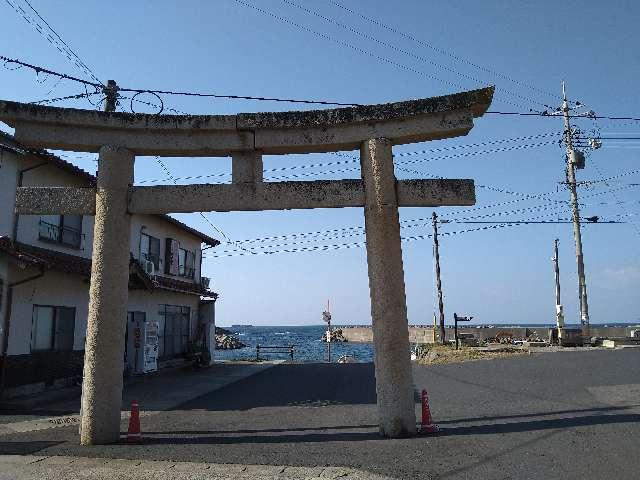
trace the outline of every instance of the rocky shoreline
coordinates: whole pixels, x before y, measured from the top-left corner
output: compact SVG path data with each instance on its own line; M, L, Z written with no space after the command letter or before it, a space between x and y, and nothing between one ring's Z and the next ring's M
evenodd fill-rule
M229 330L219 327L215 327L216 350L227 350L240 349L248 346L242 342Z
M330 342L348 342L348 340L344 335L342 329L332 329L330 335ZM326 342L327 342L327 340L326 331L321 337L321 341Z

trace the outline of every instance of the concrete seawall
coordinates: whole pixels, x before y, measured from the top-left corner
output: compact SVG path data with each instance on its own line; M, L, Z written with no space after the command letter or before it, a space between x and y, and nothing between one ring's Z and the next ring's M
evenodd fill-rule
M499 333L511 334L515 339L525 338L531 335L536 334L545 341L548 337L549 327L539 327L535 328L519 327L496 327L486 328L458 327L459 333L473 334L476 339L483 340L494 338ZM640 330L640 326L630 326L626 327L591 327L591 337L630 337L632 330ZM357 327L342 327L343 335L349 342L373 342L371 326L359 326ZM409 326L409 335L411 343L432 343L433 339L433 328L422 326ZM454 333L453 327L447 326L446 334L448 339L453 339ZM570 325L566 328L580 328L576 325Z

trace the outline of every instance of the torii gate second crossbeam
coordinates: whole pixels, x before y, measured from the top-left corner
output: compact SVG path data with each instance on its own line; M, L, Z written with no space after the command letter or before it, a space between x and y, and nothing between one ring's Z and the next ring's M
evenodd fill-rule
M396 103L327 110L229 115L183 116L112 113L38 106L0 100L0 119L15 128L15 139L26 146L99 153L97 188L34 187L18 189L16 207L19 214L95 214L93 250L85 355L80 443L85 445L111 443L119 440L129 255L128 239L131 214L181 212L364 207L371 310L375 352L375 370L380 432L389 438L415 435L416 425L398 208L405 206L467 206L476 203L473 180L395 180L392 146L465 135L473 128L473 118L482 116L492 101L493 87L450 95ZM232 157L232 184L133 187L133 171L135 155ZM262 182L262 155L353 150L360 148L361 180L294 182Z

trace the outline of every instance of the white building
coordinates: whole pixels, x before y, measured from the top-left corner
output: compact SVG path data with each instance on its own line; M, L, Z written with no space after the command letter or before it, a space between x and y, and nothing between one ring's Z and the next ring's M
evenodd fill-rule
M15 142L11 136L0 133L0 322L1 386L5 395L37 391L45 387L66 384L82 374L88 304L94 218L90 216L66 215L14 215L17 186L95 186L96 177L45 151L27 151ZM218 241L166 215L132 215L130 236L121 240L129 243L131 252L125 366L125 372L138 370L140 331L132 327L142 321L158 322L158 359L160 364L180 358L200 344L209 347L214 323L215 294L209 290L208 279L201 277L202 245L215 247Z

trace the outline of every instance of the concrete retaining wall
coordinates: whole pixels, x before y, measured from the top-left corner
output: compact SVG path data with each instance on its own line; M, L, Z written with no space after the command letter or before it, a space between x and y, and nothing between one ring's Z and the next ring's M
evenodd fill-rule
M469 328L471 327L459 327L458 331L461 333L473 334L476 339L483 340L493 338L500 332L508 333L512 334L515 339L525 338L535 333L545 341L548 337L548 327L537 328L515 327ZM631 337L631 330L640 329L638 326L629 326L627 327L592 327L590 330L592 337ZM341 327L345 338L350 342L373 342L371 326L360 326L358 327ZM431 343L433 338L433 331L432 327L417 326L409 326L409 335L411 343ZM448 339L452 339L454 335L453 327L447 326L446 334ZM568 325L567 328L579 328L579 326Z

